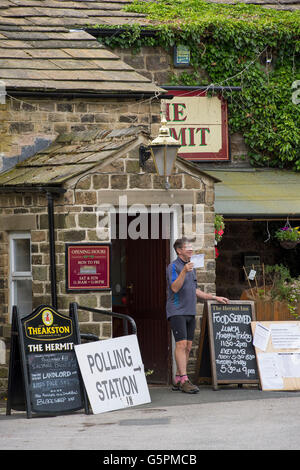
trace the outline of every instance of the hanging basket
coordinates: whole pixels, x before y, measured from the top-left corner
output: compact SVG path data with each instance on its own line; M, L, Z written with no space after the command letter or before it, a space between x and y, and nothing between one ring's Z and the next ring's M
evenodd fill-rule
M281 241L280 244L284 249L292 249L296 247L299 242L295 241Z

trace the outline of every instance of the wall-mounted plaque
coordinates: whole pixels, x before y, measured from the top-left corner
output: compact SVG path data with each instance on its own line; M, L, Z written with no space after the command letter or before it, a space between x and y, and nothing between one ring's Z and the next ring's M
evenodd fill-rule
M111 243L88 243L86 244L66 244L66 288L68 292L73 291L86 291L107 290L111 289Z

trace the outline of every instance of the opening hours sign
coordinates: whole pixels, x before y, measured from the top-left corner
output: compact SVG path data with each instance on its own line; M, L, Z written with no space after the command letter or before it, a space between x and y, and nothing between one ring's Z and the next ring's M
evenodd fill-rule
M211 97L206 95L203 91L169 90L167 93L173 95L173 99L165 101L166 118L171 136L180 142L181 146L178 152L179 156L188 160L197 162L201 161L205 162L216 161L229 161L227 104L223 97L215 96Z
M96 243L94 244L67 244L66 249L66 270L67 274L66 279L67 287L66 285L67 291L78 291L107 290L111 288L110 275L111 244L107 243L107 244Z

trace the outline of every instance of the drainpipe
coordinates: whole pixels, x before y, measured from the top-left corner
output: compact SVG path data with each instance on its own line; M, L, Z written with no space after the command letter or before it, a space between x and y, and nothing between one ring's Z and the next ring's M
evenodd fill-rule
M57 300L56 277L56 265L55 248L54 225L54 206L53 193L49 191L46 192L48 204L48 226L49 232L50 254L50 270L51 288L52 306L57 310Z

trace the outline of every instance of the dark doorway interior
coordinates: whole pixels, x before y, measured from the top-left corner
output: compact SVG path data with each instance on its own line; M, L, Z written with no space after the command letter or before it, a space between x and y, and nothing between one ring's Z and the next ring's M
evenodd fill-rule
M128 237L124 239L119 239L119 217L116 216L116 238L112 240L112 305L113 311L127 314L133 317L137 326L137 334L145 371L153 371L148 377L148 383L166 384L170 382L171 374L171 342L169 328L165 313L166 293L166 267L169 262L169 239L163 239L160 235L158 239L145 238L132 239ZM114 319L113 324L113 338L123 334L122 320ZM150 235L151 222L149 213L148 226ZM128 226L134 218L128 217L127 222ZM121 232L124 237L124 227Z
M249 288L243 267L247 265L247 260L252 260L256 264L272 265L281 264L289 268L290 273L292 277L298 277L300 274L300 243L296 248L288 250L283 248L274 235L277 230L285 225L286 220L265 220L261 221L247 220L225 220L225 228L224 235L221 241L218 245L219 255L216 262L216 278L217 294L238 300L241 296L244 290ZM291 221L291 226L295 227L300 226L300 219Z

